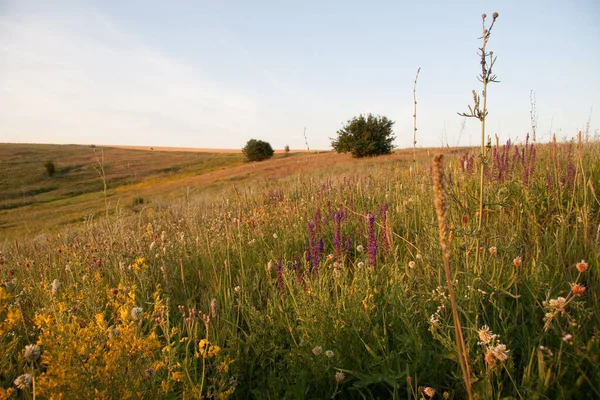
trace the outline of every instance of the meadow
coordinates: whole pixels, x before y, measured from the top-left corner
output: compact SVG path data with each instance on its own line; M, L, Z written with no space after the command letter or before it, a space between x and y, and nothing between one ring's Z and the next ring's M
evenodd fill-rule
M465 399L469 389L477 399L600 399L600 200L597 192L600 182L600 142L579 137L579 141L542 143L509 143L487 147L483 214L479 215L478 149L420 151L415 164L411 152L358 160L331 155L302 155L223 171L223 178L207 193L186 191L195 178L170 179L162 186L167 194L180 189L179 195L140 204L134 211L114 200L102 203L98 215L36 237L12 236L0 243L0 348L0 398L113 398L398 399ZM457 350L452 307L457 308L468 368L468 388ZM432 157L440 151L446 155L432 168ZM444 261L451 271L450 288L446 282ZM102 197L102 187L93 189Z

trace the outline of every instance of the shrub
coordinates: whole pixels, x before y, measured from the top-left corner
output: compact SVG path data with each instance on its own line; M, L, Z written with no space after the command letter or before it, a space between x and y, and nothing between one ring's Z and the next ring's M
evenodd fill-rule
M346 125L337 132L337 138L332 140L331 144L334 150L339 153L350 153L355 157L360 157L390 154L394 147L392 143L394 139L392 128L394 122L383 116L373 116L371 113L366 116L361 115L348 121Z
M284 149L286 156L290 153L290 149L289 145L286 145L284 148Z
M52 177L56 172L56 167L53 161L47 161L44 165L47 173L49 177Z
M242 150L242 151L247 161L260 161L271 158L274 153L272 146L267 142L260 140L250 139Z

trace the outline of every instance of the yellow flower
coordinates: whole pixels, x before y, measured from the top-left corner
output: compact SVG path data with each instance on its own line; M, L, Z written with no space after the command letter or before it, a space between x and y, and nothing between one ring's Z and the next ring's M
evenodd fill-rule
M220 347L215 345L211 345L208 353L208 357L211 358L216 356L221 350L221 348Z
M178 382L183 382L184 376L183 372L179 371L174 371L176 372L172 372L171 376L171 380Z

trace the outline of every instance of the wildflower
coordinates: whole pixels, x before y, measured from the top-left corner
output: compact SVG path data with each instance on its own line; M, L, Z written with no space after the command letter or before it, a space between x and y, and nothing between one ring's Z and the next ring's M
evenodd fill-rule
M520 267L522 263L522 258L523 257L519 256L513 259L513 263L515 267Z
M341 278L342 274L342 270L338 267L339 268L335 268L333 271L334 278L338 279Z
M278 239L278 237L277 233L273 233L273 237L274 239Z
M211 358L216 356L221 350L221 348L220 347L215 345L211 345L208 352L208 357Z
M210 305L211 313L212 317L215 318L216 318L217 314L217 310L218 306L217 300L214 298L213 298Z
M580 273L584 273L588 268L588 263L584 260L582 259L581 261L576 264L576 268Z
M18 376L13 382L15 386L19 389L25 389L25 388L30 386L32 381L32 376L29 374L25 374Z
M482 14L481 18L482 16L482 19L484 19L488 16L485 14L486 13Z
M556 299L551 299L548 304L550 308L555 310L561 312L561 314L564 314L565 310L564 309L566 305L566 299L563 297L559 297Z
M425 387L423 391L423 392L426 396L430 397L430 398L434 396L436 392L435 389L434 389L430 387Z
M561 339L566 343L567 343L571 341L572 340L572 336L571 334L567 334Z
M439 325L439 319L437 318L437 314L432 314L429 319L429 321L432 326L436 326Z
M325 353L325 354L328 358L332 358L334 356L334 352L331 350L327 350Z
M578 297L582 296L586 289L585 287L579 284L575 283L574 283L572 284L571 285L571 289L573 293L576 297Z
M206 328L208 328L208 327L210 323L210 316L206 314L203 314L202 318Z
M498 18L499 14L496 12L495 11L492 15L492 16L494 20Z
M364 267L364 262L360 261L362 262L358 262L357 267L360 268Z
M317 346L312 349L312 353L316 356L320 355L322 352L322 348L321 346Z
M493 247L489 247L488 251L491 256L493 256L497 254L497 250L496 246L491 246Z
M376 261L378 248L377 239L375 233L375 216L369 212L368 217L368 258L367 262L370 266L374 265Z
M54 279L52 283L51 284L51 291L52 295L55 295L58 291L61 285L61 283L58 279Z
M241 288L240 286L236 286L234 289L235 293L239 293L241 292Z
M337 373L336 371L335 378L336 384L342 384L345 379L345 374L342 372L338 371Z
M137 321L141 319L143 314L143 308L141 307L135 307L131 310L130 314L133 320Z
M363 245L358 245L356 248L357 252L361 253L365 250L364 249Z
M419 252L417 255L416 253L416 257L418 260L422 259L422 256Z
M485 354L484 357L485 361L488 366L493 368L496 364L496 359L492 350L490 349L488 349Z
M416 265L415 261L413 261L411 260L408 264L408 265L410 269L414 269Z
M205 339L201 339L199 343L199 350L201 354L204 354L206 351L209 344L208 340Z
M31 345L31 344L25 346L24 353L25 358L28 362L32 363L34 362L40 357L41 351L40 347L37 345Z
M496 359L502 362L508 359L508 353L511 351L507 349L505 344L499 344L491 348L493 352Z
M480 340L479 344L481 345L485 345L489 343L493 340L497 338L497 335L493 334L487 325L484 325L478 332L478 333Z

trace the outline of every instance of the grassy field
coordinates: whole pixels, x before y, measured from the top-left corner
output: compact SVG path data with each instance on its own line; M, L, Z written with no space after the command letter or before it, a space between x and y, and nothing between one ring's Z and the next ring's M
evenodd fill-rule
M297 156L242 166L241 159L212 157L212 167L199 163L202 156L174 153L167 163L164 153L122 153L122 161L135 154L137 175L115 164L117 150L104 149L110 202L104 203L102 180L95 176L92 148L64 149L81 153L89 162L55 159L59 168L57 179L74 179L75 172L88 190L79 195L67 196L70 185L59 185L44 176L43 162L58 151L25 146L22 151L38 151L29 167L18 168L21 178L2 188L4 212L21 212L24 219L34 205L49 213L52 207L74 200L73 211L98 200L100 216L35 238L18 237L3 242L0 268L0 398L218 398L293 399L362 398L373 399L466 398L466 388L456 349L452 307L455 303L464 339L473 396L480 399L592 399L600 397L600 204L597 193L600 182L600 146L599 142L493 146L487 168L481 231L478 227L478 195L477 152L445 151L443 189L433 190L431 162L434 151L420 150L415 170L411 151L362 161L331 154ZM446 284L437 212L447 210L443 244L447 246L452 285ZM58 187L35 195L36 203L16 207L19 191ZM126 196L149 199L136 210L129 209ZM13 162L3 149L3 164ZM178 172L160 170L180 164Z

